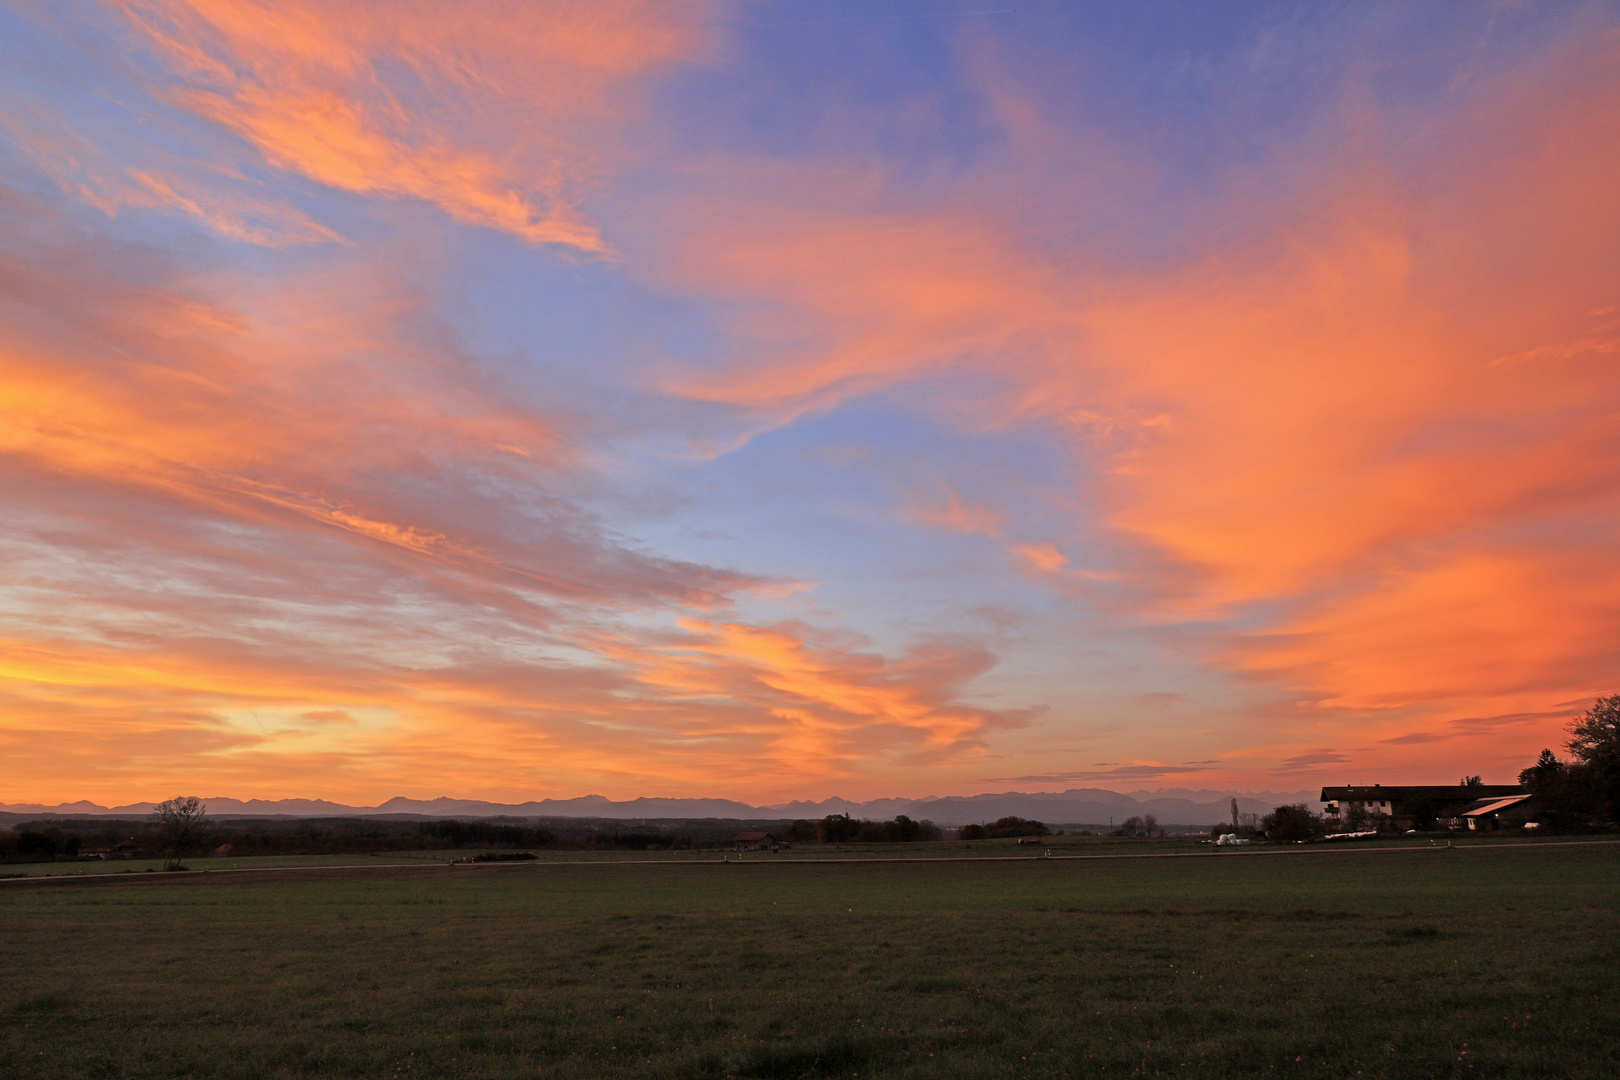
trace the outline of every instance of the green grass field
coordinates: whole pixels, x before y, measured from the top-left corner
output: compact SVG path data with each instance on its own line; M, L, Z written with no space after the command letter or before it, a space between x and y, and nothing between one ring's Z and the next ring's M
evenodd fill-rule
M868 860L963 858L1032 858L1049 851L1053 857L1135 854L1208 854L1212 848L1207 838L1185 837L1152 840L1101 836L1063 835L1028 840L1022 846L1014 839L896 844L804 844L772 852L746 853L743 861ZM488 848L468 848L311 855L223 856L191 855L184 860L189 870L212 871L265 868L408 864L438 864L492 850ZM542 862L706 862L738 857L724 848L654 850L543 848L534 852ZM21 876L84 876L157 872L165 866L162 858L121 859L102 861L61 859L52 862L0 864L0 880ZM1493 846L1558 843L1564 838L1553 836L1461 833L1450 837L1406 836L1357 840L1350 849L1427 848L1441 842L1463 846Z
M135 881L0 884L0 1076L11 1077L1005 1077L1010 1076L1617 1077L1620 1061L1620 846L1587 844L1377 853L1224 854L1210 858L846 864L554 862L498 867L131 876Z

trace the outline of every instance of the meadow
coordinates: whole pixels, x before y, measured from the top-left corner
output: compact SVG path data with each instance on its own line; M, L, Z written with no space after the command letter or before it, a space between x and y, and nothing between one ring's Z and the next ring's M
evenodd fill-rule
M510 866L165 875L0 886L0 1075L7 1077L876 1077L1616 1077L1620 1066L1620 846L1598 843L1392 851L1226 852L1206 858L851 863L550 861Z

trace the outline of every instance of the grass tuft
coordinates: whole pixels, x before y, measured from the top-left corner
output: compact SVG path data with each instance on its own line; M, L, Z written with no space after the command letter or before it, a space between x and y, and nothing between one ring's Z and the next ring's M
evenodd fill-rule
M45 1013L58 1012L73 1008L79 1004L78 995L66 990L49 990L28 995L14 1005L14 1011L18 1013Z
M839 1036L814 1044L762 1047L754 1049L740 1059L729 1064L720 1075L761 1080L808 1080L812 1078L848 1075L864 1068L870 1069L885 1057L873 1040Z

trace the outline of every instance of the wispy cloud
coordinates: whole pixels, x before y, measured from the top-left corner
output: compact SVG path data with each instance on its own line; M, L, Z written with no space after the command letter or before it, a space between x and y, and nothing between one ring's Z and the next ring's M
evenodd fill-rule
M1613 35L1548 33L1510 64L1478 63L1443 102L1326 93L1307 139L1284 124L1251 154L1198 142L1196 167L1145 137L1142 109L1063 90L1014 19L939 32L927 71L880 66L857 94L833 56L813 87L765 55L770 34L728 24L706 3L317 4L128 0L108 7L6 14L26 42L0 80L0 486L0 754L37 788L13 797L131 799L183 779L242 796L717 792L762 801L973 781L994 760L1009 785L1306 774L1331 766L1445 769L1464 751L1498 769L1557 737L1574 703L1608 691L1620 653L1615 252L1620 250L1620 84ZM884 468L801 484L834 447Z
M1123 764L1101 769L1032 774L1020 776L981 779L977 783L990 784L1043 784L1108 783L1162 779L1210 771L1216 763L1210 762L1173 765L1143 764Z
M1293 756L1281 762L1279 766L1273 770L1273 775L1285 775L1304 772L1316 772L1324 765L1345 763L1353 760L1348 756L1331 749L1321 749L1312 752Z
M1023 184L899 209L872 177L728 161L723 215L700 195L674 216L670 280L731 297L739 346L732 363L670 376L671 390L784 421L903 384L931 387L920 405L976 431L1035 426L1070 446L1086 486L1058 494L1104 518L1074 523L1082 538L1115 560L1083 577L1109 585L1105 601L1148 621L1244 626L1238 634L1201 634L1209 662L1336 709L1434 729L1473 711L1530 712L1610 678L1620 614L1620 578L1604 555L1619 527L1608 494L1619 480L1608 445L1618 376L1588 328L1613 291L1607 267L1620 230L1614 202L1588 181L1614 172L1620 112L1611 43L1566 42L1541 61L1487 86L1456 112L1447 137L1402 157L1298 157L1278 167L1295 188L1273 208L1236 192L1205 211L1246 228L1176 264L1103 269L1082 249L1056 254L1018 227L1047 193ZM908 515L958 532L1012 529L947 499ZM1064 589L1080 583L1061 546L1025 540L1014 551ZM1528 348L1559 369L1494 363L1508 348L1552 340L1588 345Z
M639 80L663 66L699 58L711 49L702 3L673 7L647 3L482 4L471 10L412 3L353 3L338 10L314 4L235 1L197 5L163 0L129 0L118 5L141 41L171 74L157 95L227 130L255 149L265 163L342 192L432 202L457 222L501 230L536 244L556 244L597 256L609 247L579 205L617 145L592 131L620 123L635 110ZM275 220L270 231L245 223L243 212L201 192L181 192L172 179L134 171L129 177L161 202L192 214L233 237L276 242L333 235L284 206L258 212Z

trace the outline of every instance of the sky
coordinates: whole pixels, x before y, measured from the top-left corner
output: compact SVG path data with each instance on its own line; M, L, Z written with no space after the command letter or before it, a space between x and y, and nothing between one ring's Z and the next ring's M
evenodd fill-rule
M0 19L0 802L123 802L187 793L259 798L713 796L758 803L1095 787L1293 790L1352 783L1511 782L1596 696L1620 689L1620 4L1117 4L1049 0L380 2L9 0Z

